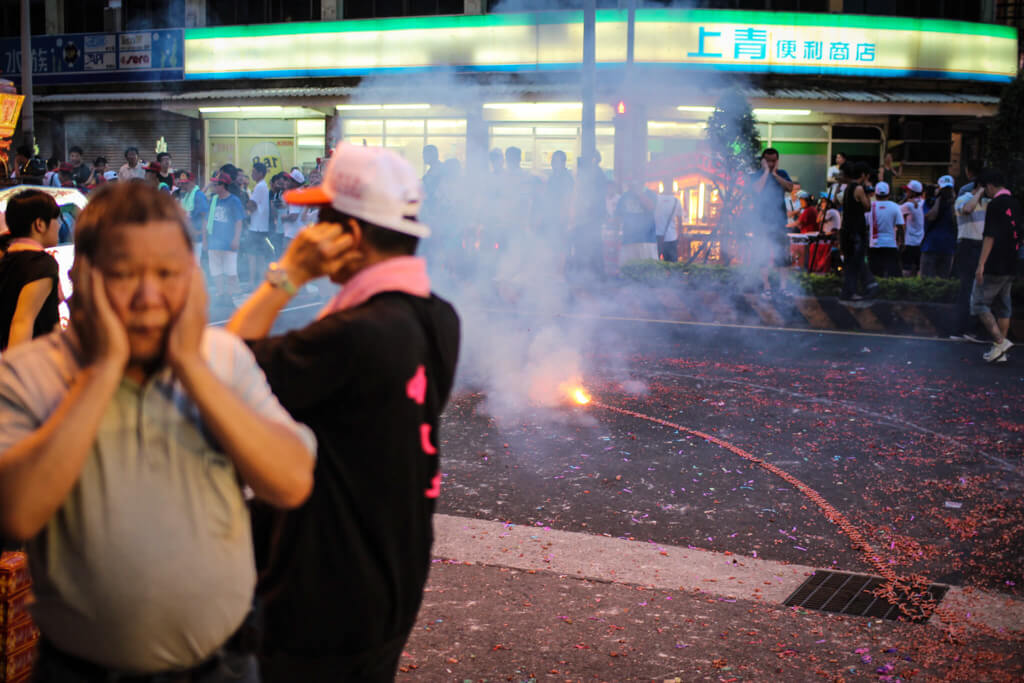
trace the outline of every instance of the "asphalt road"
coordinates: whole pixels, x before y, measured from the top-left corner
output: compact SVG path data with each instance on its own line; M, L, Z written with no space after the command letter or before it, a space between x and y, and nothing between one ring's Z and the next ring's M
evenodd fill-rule
M1024 419L1019 400L1024 393L1024 351L1006 363L987 365L980 358L985 347L941 340L649 323L619 320L589 320L581 343L578 329L567 335L580 344L583 383L598 401L708 432L797 477L850 519L897 574L922 573L932 581L975 586L1020 596L1024 551ZM487 342L526 337L549 322L536 318L465 309L467 364L441 426L443 484L439 511L454 515L699 548L851 571L872 571L864 557L812 502L786 481L699 437L591 405L528 405L496 419L490 409L502 386L487 378ZM308 322L316 307L284 312L277 330Z

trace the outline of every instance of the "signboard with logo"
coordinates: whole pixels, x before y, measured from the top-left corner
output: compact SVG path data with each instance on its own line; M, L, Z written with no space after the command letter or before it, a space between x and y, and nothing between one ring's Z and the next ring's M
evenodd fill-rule
M182 80L184 74L184 34L182 29L162 29L149 31L103 34L74 34L33 36L31 53L33 81L41 85L67 83ZM22 56L19 38L0 39L0 70L3 77L15 79L19 78L22 70Z
M635 60L637 64L720 71L868 77L950 79L1010 82L1017 74L1017 32L1014 27L982 23L880 16L725 10L641 9L636 12ZM202 28L186 30L186 79L209 79L353 76L393 71L442 69L515 72L579 69L582 58L582 13L557 11L423 17ZM626 10L597 11L596 58L599 67L622 65L626 59Z

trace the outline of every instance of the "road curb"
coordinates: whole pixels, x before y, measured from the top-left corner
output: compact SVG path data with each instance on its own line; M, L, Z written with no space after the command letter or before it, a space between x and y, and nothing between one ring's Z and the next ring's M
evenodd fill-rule
M432 555L440 559L517 569L532 572L547 572L583 579L638 585L656 589L700 591L724 600L751 600L780 605L818 568L734 554L551 529L439 514L434 514L435 541ZM952 586L942 606L964 616L962 621L980 624L996 630L1024 629L1024 603L1008 596ZM933 617L929 624L937 625L937 617Z
M955 308L954 304L879 300L844 302L835 297L777 296L766 298L758 294L662 287L654 288L626 284L624 290L577 290L573 299L590 307L597 307L605 314L642 314L648 317L692 322L719 323L843 331L855 331L937 337L945 337L954 332ZM1024 340L1024 317L1011 320L1011 336ZM635 288L636 296L622 296Z

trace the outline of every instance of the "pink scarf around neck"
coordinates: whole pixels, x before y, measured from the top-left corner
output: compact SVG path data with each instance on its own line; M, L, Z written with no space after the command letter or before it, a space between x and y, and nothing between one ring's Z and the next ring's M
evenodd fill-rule
M424 298L430 297L430 283L424 259L411 256L401 256L387 259L360 272L347 283L343 287L319 314L320 319L335 312L356 307L382 292L400 292Z

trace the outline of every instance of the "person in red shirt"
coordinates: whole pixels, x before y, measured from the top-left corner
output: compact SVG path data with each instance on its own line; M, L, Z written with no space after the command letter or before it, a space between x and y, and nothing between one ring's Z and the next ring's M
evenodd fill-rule
M806 191L802 191L797 195L801 205L801 210L798 220L799 233L807 233L818 232L818 215L817 210L809 195Z

